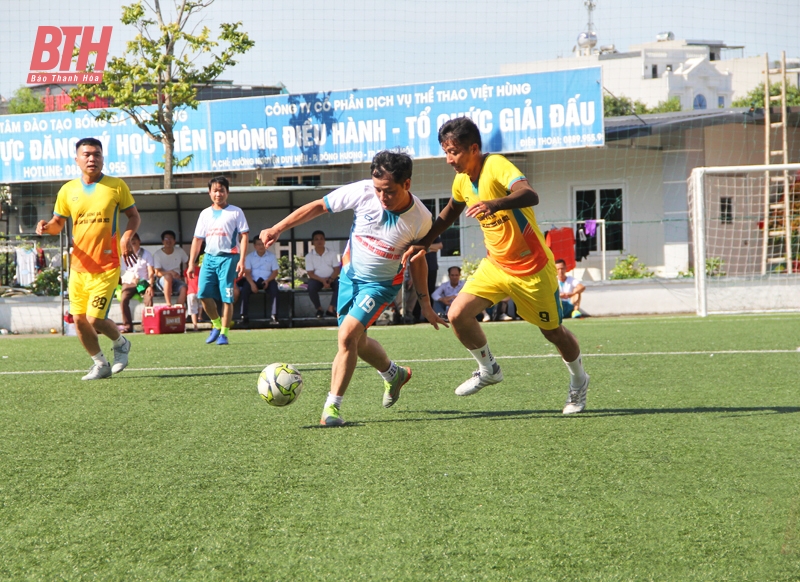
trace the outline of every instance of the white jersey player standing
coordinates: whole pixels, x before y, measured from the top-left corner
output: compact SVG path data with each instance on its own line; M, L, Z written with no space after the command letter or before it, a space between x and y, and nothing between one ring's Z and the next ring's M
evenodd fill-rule
M410 191L412 168L412 158L402 153L383 151L374 156L370 169L372 179L350 184L298 209L271 228L262 231L260 236L267 248L276 242L282 232L329 212L354 210L354 222L342 260L338 301L338 351L332 366L331 389L324 406L320 425L339 426L345 422L340 413L342 398L352 377L359 357L376 369L384 380L383 406L389 408L399 399L401 387L411 378L411 370L390 360L381 344L367 335L367 330L393 300L402 284L404 272L401 258L407 248L426 234L432 223L431 213ZM427 290L427 265L424 261L412 262L410 268L415 290L420 300L422 315L438 330L438 324L447 324L433 312Z

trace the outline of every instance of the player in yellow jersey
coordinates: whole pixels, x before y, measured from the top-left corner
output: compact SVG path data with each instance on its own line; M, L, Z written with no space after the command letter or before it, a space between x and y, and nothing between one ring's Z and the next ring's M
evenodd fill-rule
M539 327L545 338L557 347L570 373L569 395L563 413L568 415L584 410L589 379L582 366L579 345L574 335L561 325L562 314L554 259L538 227L532 207L538 204L539 198L522 173L502 155L482 154L480 130L469 118L458 118L445 123L439 131L438 139L446 155L447 162L457 173L452 189L452 197L435 221L427 235L405 253L404 260L424 260L424 252L435 238L448 228L467 207L466 215L479 221L488 253L451 305L448 316L457 337L479 363L479 369L455 390L460 397L474 394L484 387L502 381L503 375L489 348L486 337L476 318L483 310L509 296L515 301L518 316Z
M129 189L124 180L103 175L103 144L95 138L83 138L76 143L76 162L82 173L81 177L68 182L59 190L52 220L40 221L36 229L37 234L59 235L69 217L73 220L72 254L69 281L70 313L74 316L77 333L82 344L93 360L93 366L82 380L95 380L109 377L114 373L121 372L127 366L130 343L119 331L113 321L107 318L111 300L120 278L120 246L127 265L133 266L137 258L132 245L132 238L140 224L140 217ZM98 332L112 340L114 353L113 365L109 363L100 348ZM128 218L126 229L120 238L119 218L121 210Z

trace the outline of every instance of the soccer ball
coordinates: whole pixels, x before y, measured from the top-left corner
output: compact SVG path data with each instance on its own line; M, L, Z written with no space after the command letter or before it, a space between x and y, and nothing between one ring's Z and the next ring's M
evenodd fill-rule
M301 374L293 365L284 363L273 363L268 366L260 373L258 381L258 392L267 403L273 406L286 406L295 401L302 391L303 381Z

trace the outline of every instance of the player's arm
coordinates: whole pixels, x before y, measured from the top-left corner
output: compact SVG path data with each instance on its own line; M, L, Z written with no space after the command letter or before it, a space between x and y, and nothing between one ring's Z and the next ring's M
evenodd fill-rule
M451 197L448 203L433 223L431 228L425 236L407 249L403 255L402 259L403 265L408 265L409 261L413 262L424 256L437 237L454 223L466 207L465 203L457 202Z
M192 244L190 249L189 264L186 271L187 277L189 279L195 278L195 266L198 259L203 242L203 240L197 237L193 237Z
M268 248L278 240L282 232L309 221L328 212L323 199L318 199L299 208L290 214L272 227L261 231L260 237L266 248Z
M439 324L449 327L447 323L436 314L433 310L428 292L427 284L428 272L427 262L423 260L421 261L412 261L409 266L414 292L416 292L420 307L420 312L435 329L439 330Z
M239 246L240 248L240 258L237 264L237 277L241 277L244 276L246 270L245 263L247 249L248 243L248 232L244 232L240 234Z
M43 234L54 235L59 234L63 228L66 222L66 218L58 215L54 215L50 221L41 220L37 223L36 230L36 235L45 235Z
M530 186L527 180L522 179L517 181L512 184L510 193L506 197L491 200L481 201L470 207L467 211L466 215L470 217L475 217L480 214L493 214L499 210L507 210L530 207L538 205L539 201L539 196Z
M136 206L132 206L123 211L128 219L127 226L121 237L120 242L124 260L127 266L132 267L136 264L138 258L133 248L132 241L132 237L137 231L141 223L141 219Z

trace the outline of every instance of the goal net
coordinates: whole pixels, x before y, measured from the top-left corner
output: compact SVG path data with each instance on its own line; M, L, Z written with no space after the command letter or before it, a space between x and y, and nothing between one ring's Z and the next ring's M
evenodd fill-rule
M784 311L800 311L800 186L800 164L694 168L688 183L698 315L704 316L710 313L734 313Z

